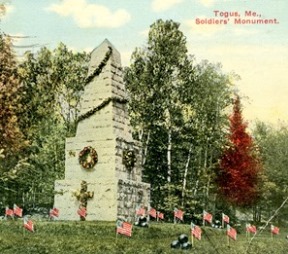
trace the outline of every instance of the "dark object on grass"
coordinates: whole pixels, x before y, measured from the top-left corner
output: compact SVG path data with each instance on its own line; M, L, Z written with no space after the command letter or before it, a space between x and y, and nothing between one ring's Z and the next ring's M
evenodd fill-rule
M188 236L185 234L181 234L178 239L181 244L189 242L188 241Z
M192 248L192 244L190 242L186 242L182 244L181 249L186 250L191 249Z
M142 217L140 217L136 223L135 221L135 225L141 227L148 227L148 222L146 217L144 216Z
M178 249L181 247L181 243L177 240L174 240L171 244L171 248Z

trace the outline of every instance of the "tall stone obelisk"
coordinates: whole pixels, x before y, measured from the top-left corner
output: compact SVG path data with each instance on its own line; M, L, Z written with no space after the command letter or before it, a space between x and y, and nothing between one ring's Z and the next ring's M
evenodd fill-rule
M80 114L75 137L66 139L65 157L65 179L55 181L55 197L54 206L60 210L59 220L80 220L77 212L82 202L79 194L81 183L86 182L86 190L94 194L85 200L87 205L87 220L102 220L109 221L116 220L118 216L124 217L128 220L132 221L135 215L135 209L139 206L150 207L150 185L142 182L141 153L141 144L133 140L127 110L127 100L125 88L123 81L120 54L106 38L102 44L92 51L86 85L81 100ZM94 151L94 162L92 165L90 154L85 153L88 147ZM96 164L95 156L96 152L98 160ZM80 155L82 161L78 160ZM90 168L86 165L93 166Z

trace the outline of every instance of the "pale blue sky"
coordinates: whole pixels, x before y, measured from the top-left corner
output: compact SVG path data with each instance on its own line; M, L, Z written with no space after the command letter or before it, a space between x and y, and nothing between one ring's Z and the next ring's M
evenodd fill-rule
M189 53L195 55L197 60L207 59L212 62L221 62L225 71L234 71L240 75L242 79L236 84L241 94L250 98L243 100L245 117L250 123L257 119L273 123L279 120L288 122L287 100L288 96L288 78L286 74L288 67L288 0L112 0L108 1L104 0L10 0L7 13L0 23L1 28L5 33L13 35L34 36L31 38L14 41L15 45L26 45L37 44L44 45L52 49L62 42L75 51L85 50L90 51L97 46L107 37L121 53L123 65L128 65L131 53L135 48L146 44L149 26L158 19L171 19L181 23L180 29L186 34ZM252 11L262 16L255 18L276 19L280 24L245 25L233 24L234 17L230 17L227 25L196 25L195 20L199 18L204 19L224 19L224 17L215 17L214 10L225 12L238 12L243 19L245 11ZM31 50L37 51L37 47Z

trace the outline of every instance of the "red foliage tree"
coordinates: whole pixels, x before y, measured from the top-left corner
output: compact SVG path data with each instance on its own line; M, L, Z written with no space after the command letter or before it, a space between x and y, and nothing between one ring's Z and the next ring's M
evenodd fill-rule
M248 206L254 203L258 195L258 177L261 167L252 138L246 131L247 124L243 122L239 95L237 96L234 102L233 113L229 120L230 120L230 130L229 139L230 143L220 160L220 168L217 180L220 192L224 199L233 205L240 206Z
M18 125L18 119L17 115L22 107L19 102L20 96L19 92L20 82L17 73L17 69L16 60L14 56L11 48L12 46L10 38L0 34L0 150L4 150L4 155L12 155L18 152L25 146L25 142L23 134Z

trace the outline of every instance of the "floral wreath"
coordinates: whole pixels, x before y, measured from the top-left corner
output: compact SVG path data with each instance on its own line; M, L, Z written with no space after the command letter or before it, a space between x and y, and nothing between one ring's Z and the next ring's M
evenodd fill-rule
M88 147L84 147L84 148L79 154L79 162L82 167L86 169L90 169L93 168L98 161L98 155L95 149L90 146L86 146Z
M123 152L122 162L125 166L127 169L132 170L136 162L136 156L134 150L125 149Z

